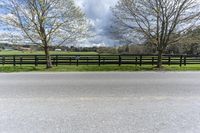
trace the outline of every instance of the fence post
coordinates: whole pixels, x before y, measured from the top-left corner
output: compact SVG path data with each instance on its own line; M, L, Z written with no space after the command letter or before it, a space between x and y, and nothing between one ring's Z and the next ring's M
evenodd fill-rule
M16 56L14 54L13 59L13 65L16 66Z
M119 55L119 63L118 61L119 66L121 66L121 62L122 64L121 59L121 55Z
M182 60L183 56L181 54L180 61L180 68L182 65Z
M75 65L79 66L79 59L77 59L77 64Z
M87 65L89 65L89 57L87 57Z
M168 64L170 67L171 63L171 57L169 55L168 60Z
M140 55L140 66L142 66L142 55Z
M3 66L3 56L1 56L1 63Z
M138 63L138 57L136 57L135 60L135 64L137 67Z
M184 56L184 66L188 65L187 64L186 61L187 63L187 58L188 57Z
M2 65L5 65L5 56L3 56L2 59Z
M98 64L100 67L101 63L101 57L102 56L98 55Z
M58 55L56 55L56 66L58 66Z
M20 56L20 67L22 64L23 57L21 56Z
M38 58L36 54L35 57L35 66L38 66Z
M152 57L152 67L154 64L154 57Z

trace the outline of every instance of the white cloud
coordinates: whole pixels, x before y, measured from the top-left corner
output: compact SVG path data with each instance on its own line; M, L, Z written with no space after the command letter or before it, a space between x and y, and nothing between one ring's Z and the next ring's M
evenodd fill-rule
M106 32L107 26L109 26L111 24L111 20L110 19L112 14L111 10L111 6L112 7L116 4L118 0L75 0L75 1L81 8L85 13L88 18L91 22L94 27L94 32L96 35L96 37L95 37L89 41L87 41L93 44L100 45L98 44L109 45L113 45L117 42L109 38L106 34L107 30Z

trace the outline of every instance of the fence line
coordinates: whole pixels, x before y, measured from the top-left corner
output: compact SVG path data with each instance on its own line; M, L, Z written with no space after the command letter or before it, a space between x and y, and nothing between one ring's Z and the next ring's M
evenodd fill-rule
M51 55L53 65L57 66L60 65L99 65L97 66L106 65L113 65L113 64L121 66L122 65L136 65L140 66L145 65L156 65L158 61L158 59L157 55L149 55L145 54L141 55L130 54L128 55ZM12 66L20 65L36 65L34 66L42 65L46 64L46 59L45 55L0 55L0 65L14 65ZM200 64L200 55L163 55L163 56L162 60L164 65L176 65L185 66L189 64Z

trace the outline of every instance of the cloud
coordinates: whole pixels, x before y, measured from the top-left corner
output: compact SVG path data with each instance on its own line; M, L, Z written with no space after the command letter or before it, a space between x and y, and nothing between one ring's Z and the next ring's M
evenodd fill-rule
M116 45L114 44L119 43L114 40L110 39L108 35L107 34L107 27L110 26L111 22L112 21L110 19L112 15L111 8L112 7L116 4L118 0L97 0L99 1L93 0L75 0L76 4L81 7L81 8L85 13L88 18L94 27L94 28L93 32L97 35L92 39L91 39L86 43L91 43L91 45L95 45L93 44L100 45Z

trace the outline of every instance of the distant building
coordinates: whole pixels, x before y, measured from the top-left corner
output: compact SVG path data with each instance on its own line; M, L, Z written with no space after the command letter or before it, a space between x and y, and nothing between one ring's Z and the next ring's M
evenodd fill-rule
M62 49L55 49L55 51L62 51Z

